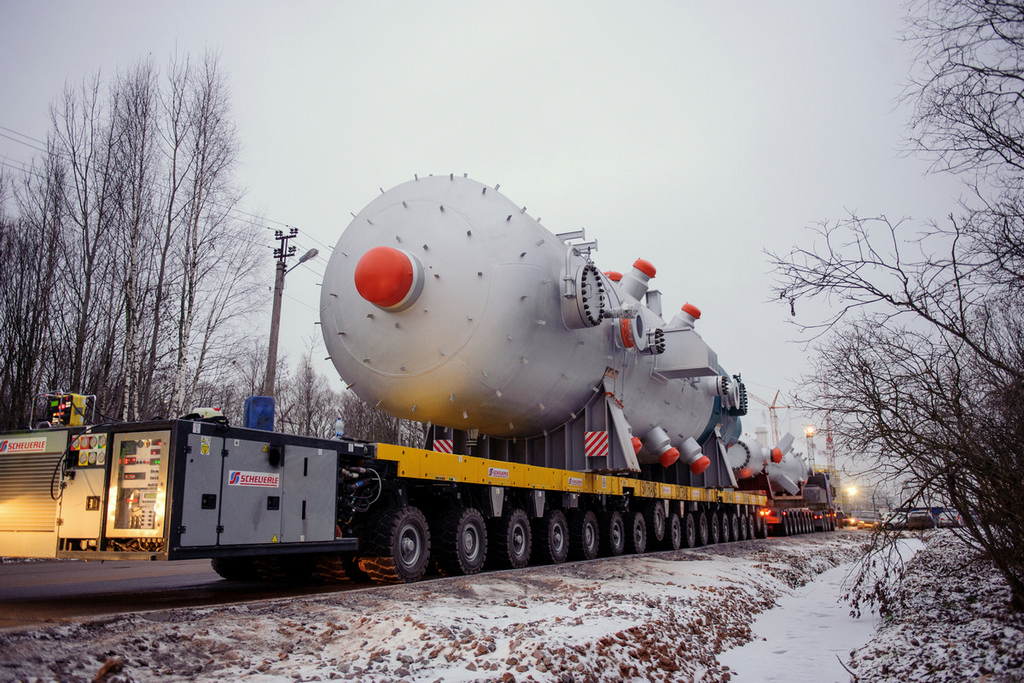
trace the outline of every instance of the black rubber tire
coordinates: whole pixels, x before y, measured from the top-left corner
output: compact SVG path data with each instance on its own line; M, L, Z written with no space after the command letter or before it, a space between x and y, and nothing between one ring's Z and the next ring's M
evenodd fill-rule
M638 512L627 512L625 517L627 521L626 532L626 552L630 554L642 554L646 551L647 539L647 531L646 522L642 513Z
M532 547L532 532L528 517L523 509L512 509L508 514L490 520L488 531L489 544L488 555L489 564L495 568L505 569L512 568L523 568L529 564Z
M740 518L738 514L734 512L729 514L729 521L731 528L730 535L731 541L737 541L744 540L745 535L741 533L740 524Z
M683 547L690 548L694 548L699 544L697 524L697 520L692 512L686 512L683 519L682 528L683 526L682 543Z
M758 516L758 517L755 523L756 535L762 539L767 539L769 536L770 530L768 522L765 518Z
M600 537L597 518L593 511L575 510L568 517L570 547L569 558L573 560L591 560L597 558L600 548Z
M533 555L535 563L544 564L559 564L566 561L569 550L569 534L567 521L564 514L561 510L554 509L547 512L543 517L532 520L533 546Z
M252 581L259 580L260 576L256 566L254 557L224 557L224 558L211 558L211 566L214 571L224 579L234 581Z
M698 513L697 522L697 546L703 546L708 545L711 539L710 534L710 526L708 522L707 513L703 512Z
M481 513L474 508L453 508L442 517L438 528L434 532L435 541L433 545L436 565L439 572L445 576L477 574L483 569L487 553L487 533L485 521Z
M661 544L664 549L671 550L677 550L682 546L683 542L682 535L683 537L682 521L677 513L671 513L666 521L666 527L664 537Z
M710 513L708 516L708 527L709 531L708 544L713 545L721 542L721 529L720 516L716 513Z
M721 526L721 543L728 543L735 539L732 538L731 531L731 527L728 513L724 512L719 514L719 522Z
M667 521L663 502L652 502L645 506L643 513L649 542L652 547L662 542L665 537Z
M370 521L365 541L366 553L359 561L359 567L374 581L380 583L405 583L417 581L425 575L431 557L430 548L430 531L424 514L416 507L408 506L383 511Z
M601 556L621 556L624 552L626 532L622 516L618 511L606 511L601 514L599 520L600 533L599 544Z

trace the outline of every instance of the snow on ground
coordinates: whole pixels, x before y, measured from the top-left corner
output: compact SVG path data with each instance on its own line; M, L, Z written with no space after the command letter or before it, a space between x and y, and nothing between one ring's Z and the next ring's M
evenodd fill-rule
M910 565L900 592L905 604L894 610L891 618L884 619L873 639L853 652L849 667L859 680L874 683L959 683L963 681L983 681L987 683L1004 683L1024 681L1024 614L1011 613L1009 588L990 562L949 532L931 534L927 546Z
M865 534L838 533L714 546L700 551L670 552L306 597L211 608L180 609L118 616L0 633L0 680L90 681L107 665L106 681L320 681L333 680L434 682L491 681L697 681L720 682L767 681L781 667L801 660L817 662L806 669L788 669L787 680L850 680L826 672L824 661L842 661L864 681L902 680L949 653L937 640L911 642L898 622L885 623L879 636L866 645L875 620L857 624L835 600L846 572L863 550ZM989 601L990 593L971 596L974 590L991 591L994 583L984 582L958 593L953 608L968 606L986 621L969 620L970 641L953 649L991 649L989 668L1006 677L987 681L1020 680L1021 623ZM927 619L940 618L922 601L914 607ZM768 655L748 648L762 646L787 655ZM934 679L923 674L911 680L972 680L968 678ZM792 628L798 618L810 628Z

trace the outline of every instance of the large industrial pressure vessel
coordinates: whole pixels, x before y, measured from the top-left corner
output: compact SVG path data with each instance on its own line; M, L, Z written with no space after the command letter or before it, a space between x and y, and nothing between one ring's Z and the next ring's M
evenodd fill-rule
M409 181L381 194L356 215L339 240L327 265L321 298L321 324L328 352L342 378L360 398L396 416L498 437L534 436L572 420L599 392L616 401L639 444L641 461L671 463L683 447L689 462L701 458L695 446L725 422L728 433L740 434L731 417L745 409L740 382L723 374L714 354L693 329L699 311L689 306L667 323L645 297L655 266L641 259L624 276L609 278L589 258L597 245L585 242L581 231L555 235L497 190L461 176L430 176Z

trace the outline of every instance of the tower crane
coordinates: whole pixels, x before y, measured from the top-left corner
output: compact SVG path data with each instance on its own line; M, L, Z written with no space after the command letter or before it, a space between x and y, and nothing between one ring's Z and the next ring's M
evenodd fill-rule
M780 443L780 435L778 423L777 409L787 409L791 406L785 405L778 405L778 400L781 394L781 390L777 390L775 395L771 403L760 397L751 393L748 388L747 394L752 398L761 404L767 407L769 412L770 424L773 441L772 445Z

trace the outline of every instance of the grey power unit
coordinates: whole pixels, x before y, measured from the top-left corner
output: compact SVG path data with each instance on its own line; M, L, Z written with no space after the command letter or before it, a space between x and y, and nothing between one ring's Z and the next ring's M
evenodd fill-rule
M217 422L179 420L98 427L70 436L61 475L63 484L57 512L58 557L100 558L113 555L123 559L173 559L345 551L357 549L357 538L342 536L339 503L344 467L360 467L374 458L374 445L350 441L321 439L231 427Z

